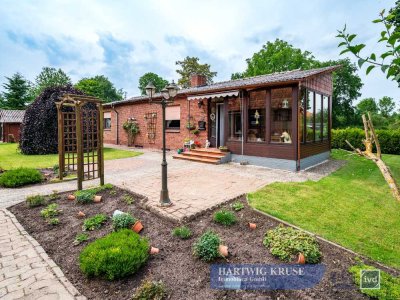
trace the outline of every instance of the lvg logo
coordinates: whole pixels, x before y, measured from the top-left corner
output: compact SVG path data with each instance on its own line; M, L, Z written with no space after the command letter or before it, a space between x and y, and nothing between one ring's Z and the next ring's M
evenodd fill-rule
M363 289L380 289L380 270L361 270L360 273L360 288Z

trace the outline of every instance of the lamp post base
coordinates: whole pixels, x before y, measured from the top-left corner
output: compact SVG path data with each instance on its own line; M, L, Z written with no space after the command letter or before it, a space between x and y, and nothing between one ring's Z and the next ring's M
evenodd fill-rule
M169 198L169 195L168 190L164 191L162 190L160 194L160 206L163 207L168 207L172 205L172 203Z

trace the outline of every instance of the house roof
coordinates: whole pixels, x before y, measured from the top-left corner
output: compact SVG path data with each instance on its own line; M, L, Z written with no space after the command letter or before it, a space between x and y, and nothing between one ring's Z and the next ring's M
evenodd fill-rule
M0 110L0 123L22 123L24 118L25 112L24 110Z
M178 91L178 95L191 95L236 89L254 87L271 85L276 84L292 83L299 82L322 73L330 73L339 68L339 64L334 66L331 66L322 68L306 70L295 70L276 73L245 78L214 83L206 86L185 88ZM106 107L112 105L117 105L141 101L148 100L148 96L137 96L125 100L112 102L103 105ZM160 94L156 94L154 98L160 97Z

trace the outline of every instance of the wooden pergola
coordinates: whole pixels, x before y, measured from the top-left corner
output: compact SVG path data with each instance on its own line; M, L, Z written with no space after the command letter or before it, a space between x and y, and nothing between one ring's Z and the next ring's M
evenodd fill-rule
M73 172L77 171L78 186L78 190L82 190L82 185L83 181L100 178L100 184L104 186L104 165L103 142L103 113L102 102L97 98L89 96L70 94L64 94L60 102L56 102L58 114L58 142L59 164L59 177L62 181L65 173Z

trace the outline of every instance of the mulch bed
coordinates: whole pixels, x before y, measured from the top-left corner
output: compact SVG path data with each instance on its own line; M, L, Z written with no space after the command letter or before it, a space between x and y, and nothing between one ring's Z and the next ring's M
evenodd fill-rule
M124 194L130 194L138 201L139 197L116 187L113 192L107 191L102 192L103 202L86 205L80 205L73 201L67 201L67 193L60 194L61 198L56 200L63 212L59 217L61 223L57 226L48 225L40 216L40 211L43 207L29 208L23 203L17 204L9 209L24 227L41 245L52 259L59 265L66 276L81 293L90 299L131 299L136 287L146 278L163 281L167 286L169 299L365 299L353 282L348 268L356 263L353 255L332 245L322 242L320 244L323 255L322 263L326 265L326 272L322 281L312 289L293 291L250 291L214 290L210 288L210 265L195 258L192 254L192 245L197 238L209 228L221 235L224 243L229 246L230 255L228 259L228 263L248 263L281 264L282 262L272 256L262 243L265 232L279 223L251 209L244 198L240 199L246 208L236 213L240 222L230 227L224 227L213 222L212 217L213 212L209 212L187 223L193 233L193 238L183 241L171 235L171 231L177 225L135 204L128 205L123 199ZM88 217L101 212L111 216L115 209L130 212L141 220L144 225L141 235L148 237L152 245L160 248L160 254L151 257L145 266L135 275L123 280L111 281L100 279L88 279L80 271L78 261L79 253L88 243L112 231L111 220L99 230L89 232L90 240L78 246L72 246L76 235L81 232L83 220L76 217L77 212L82 210ZM249 221L257 223L257 229L251 232L246 225ZM223 258L214 263L227 263Z

